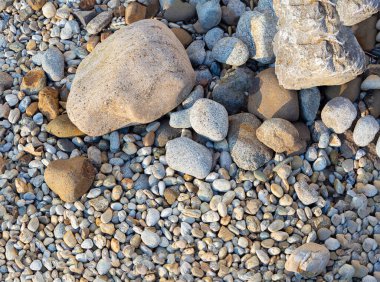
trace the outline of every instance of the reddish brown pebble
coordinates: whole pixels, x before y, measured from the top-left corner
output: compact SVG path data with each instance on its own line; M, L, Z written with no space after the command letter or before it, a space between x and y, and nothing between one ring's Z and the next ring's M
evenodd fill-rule
M85 134L77 128L69 119L67 114L65 114L60 116L49 122L47 126L46 127L46 131L51 134L58 137L63 138L70 138L78 136L82 136Z
M147 7L137 2L132 2L130 3L129 3L125 11L125 22L126 24L130 24L137 21L144 19L145 19Z
M39 108L40 112L50 120L55 119L59 114L59 102L58 98L59 94L57 90L51 87L44 87L39 93L38 110Z
M111 34L112 36L112 32L110 31L106 31L108 32L102 32L100 37L100 41L102 42L107 39Z
M148 19L152 18L156 16L160 8L159 0L152 0L150 4L147 6L147 10L146 13L145 18Z
M173 28L171 29L176 36L185 48L186 47L192 42L192 37L188 32L181 28Z
M152 131L148 133L144 136L143 141L143 145L147 147L152 146L154 142L155 137L155 133Z
M34 102L30 104L26 109L26 115L29 116L33 116L36 112L38 108L38 102Z
M0 174L4 173L4 170L5 172L7 162L6 161L4 158L0 157Z
M20 90L24 91L27 94L31 95L38 94L39 91L46 86L46 77L44 71L40 69L34 69L32 70L31 70L23 77L22 82L20 86Z
M96 0L81 0L79 6L80 9L83 10L92 10L94 7L96 3Z
M35 11L37 11L41 9L46 2L46 0L28 0L27 2L30 7Z
M100 36L94 35L95 36L91 36L88 41L86 45L86 48L88 52L92 52L96 46L100 41Z

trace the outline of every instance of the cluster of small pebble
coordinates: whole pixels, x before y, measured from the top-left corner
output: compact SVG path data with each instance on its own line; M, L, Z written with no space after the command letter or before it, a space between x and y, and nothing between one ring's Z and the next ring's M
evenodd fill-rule
M264 24L275 21L275 14L262 11L270 1L264 1L254 13L253 6L237 0L219 1L164 1L144 1L127 3L122 0L98 1L20 1L0 0L0 281L7 281L265 281L299 281L310 278L325 281L357 281L371 282L380 281L380 143L378 139L380 107L380 67L373 65L363 82L357 79L342 86L327 87L322 96L317 87L297 92L281 88L275 79L273 67L259 73L260 89L253 90L254 72L273 62L273 53L264 41L254 53L246 36L247 22L264 18ZM86 136L72 124L65 113L67 97L79 63L115 30L144 17L158 14L161 21L169 26L187 49L188 56L197 73L197 85L177 110L158 121L117 130L99 137ZM74 187L78 181L90 185L91 189L70 194L65 190L52 192L47 183L60 187ZM248 63L245 67L227 70L226 64L236 67ZM239 112L246 103L250 114ZM330 100L319 111L323 98ZM239 37L229 37L234 31ZM248 98L245 92L255 92ZM263 102L258 109L256 100ZM266 121L262 123L253 114Z

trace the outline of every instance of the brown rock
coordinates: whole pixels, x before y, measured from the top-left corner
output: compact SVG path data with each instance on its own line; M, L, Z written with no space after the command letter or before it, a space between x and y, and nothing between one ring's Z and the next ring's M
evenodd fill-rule
M100 36L94 35L90 37L86 45L86 48L88 52L92 52L96 46L100 41Z
M27 0L28 5L35 11L37 11L41 9L46 2L46 0Z
M306 145L302 144L305 143L299 136L298 130L288 121L283 119L277 118L273 118L265 121L262 124L256 131L257 138L264 144L278 153L286 152L288 154L298 151Z
M122 127L139 124L144 124L154 121L178 106L189 94L195 83L195 74L184 48L167 26L156 20L141 20L118 30L84 59L79 66L76 73L66 107L71 121L82 131L93 136L100 136Z
M4 172L6 169L6 165L7 163L5 159L1 157L0 158L0 174L4 173Z
M145 19L147 7L137 2L130 2L126 8L125 11L125 23L127 24L131 24L140 20Z
M358 77L346 83L341 85L329 86L324 88L324 92L328 100L341 96L347 98L352 102L353 102L358 98L361 91L360 87L361 87L362 77Z
M79 6L80 9L83 10L92 10L94 7L96 3L96 0L81 0Z
M234 233L231 232L227 227L223 226L222 226L219 231L218 233L218 237L222 239L223 241L228 242L226 241L230 241L235 237Z
M288 90L279 85L274 68L268 68L257 75L254 82L255 86L253 91L248 98L248 111L263 119L276 118L280 118L292 121L298 120L299 116L299 105L297 92L293 90Z
M181 135L181 129L174 128L169 125L169 120L167 119L162 121L160 126L156 132L155 142L155 146L160 147L165 147L165 146L168 141L178 137Z
M147 147L152 146L154 142L155 137L155 133L152 131L148 133L144 136L143 141L143 145Z
M41 69L34 69L32 70L31 70L23 77L22 82L20 86L20 90L24 91L26 94L31 95L38 94L38 92L46 86L46 77L44 71Z
M192 5L186 2L182 2L181 0L175 0L173 4L165 10L164 14L164 18L170 22L187 21L188 21L194 17L196 13L195 7Z
M77 242L76 238L75 237L75 236L71 230L69 230L64 234L63 239L66 245L70 248L74 248L76 246Z
M152 18L156 16L160 8L159 0L152 0L150 4L147 6L146 15L146 19L148 19Z
M26 182L25 180L20 178L16 178L15 181L15 185L17 193L22 193L33 192L33 189L31 184Z
M124 17L125 15L125 11L126 9L124 5L120 5L122 6L119 6L113 9L113 13L114 17Z
M46 131L51 134L60 138L70 138L78 136L81 136L86 135L76 127L70 120L67 114L65 114L59 116L48 123L46 127Z
M44 175L46 183L52 191L56 193L64 202L74 202L85 193L88 191L94 179L96 171L89 160L84 157L76 157L68 160L60 160L52 161L47 167Z
M372 116L373 116L377 119L380 115L380 90L376 90L370 93L365 96L364 101Z
M36 112L38 108L38 102L34 102L30 104L26 109L26 115L30 117L31 116L33 116Z
M13 85L13 79L11 75L5 72L0 72L0 92L4 91L5 90L10 89Z
M42 114L46 116L48 120L51 120L56 118L59 114L59 102L58 98L59 94L57 90L51 87L45 87L39 92L38 99L39 97L38 104L38 108Z
M179 194L176 190L169 188L164 190L164 197L168 204L171 205L176 201L179 195Z
M182 44L185 48L186 47L192 42L192 37L188 32L181 28L173 28L171 29L178 39Z
M376 25L378 18L377 14L376 14L367 19L352 27L355 36L358 42L364 51L371 51L375 46L376 42L376 38L377 32Z

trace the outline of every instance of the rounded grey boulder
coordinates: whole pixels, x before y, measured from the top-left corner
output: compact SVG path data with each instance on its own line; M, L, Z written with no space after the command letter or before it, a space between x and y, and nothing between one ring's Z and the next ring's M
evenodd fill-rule
M118 30L95 48L81 63L78 67L67 103L67 110L70 120L82 131L91 136L99 136L129 125L144 124L154 121L178 106L188 95L192 89L195 82L195 74L184 48L173 32L164 24L156 20L141 20Z
M201 145L190 139L185 137L180 137L175 139L168 141L166 145L166 160L168 164L171 168L180 172L185 173L200 179L204 178L210 173L212 166L212 154L205 146Z
M244 43L244 42L237 38L231 37L224 37L217 42L214 46L212 50L212 57L218 62L234 66L241 66L247 61L249 57L249 53L248 48Z
M368 145L375 137L377 133L379 130L379 124L373 116L369 115L359 119L356 124L355 127L353 134L353 139L355 143L359 146L363 147Z
M199 134L213 141L220 141L224 139L227 135L228 131L228 115L227 111L224 106L212 100L204 98L201 98L195 102L193 106L190 110L190 123L192 128Z

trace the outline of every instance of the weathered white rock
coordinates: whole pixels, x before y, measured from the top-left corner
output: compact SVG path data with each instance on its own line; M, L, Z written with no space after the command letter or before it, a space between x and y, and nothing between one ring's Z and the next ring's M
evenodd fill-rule
M312 278L325 271L330 258L330 252L325 246L314 243L307 243L294 250L292 254L287 258L285 265L285 269L288 271L295 272L300 274L306 278Z
M358 120L355 126L353 134L353 139L355 143L359 146L363 147L368 145L374 139L376 135L379 130L379 124L373 116L369 115L364 117L363 117Z
M156 20L141 20L119 30L109 37L95 48L80 64L75 76L67 103L67 110L70 120L82 131L91 136L98 136L126 126L152 122L170 111L182 102L190 92L195 82L195 74L183 46L167 26Z
M380 1L376 0L336 0L336 7L339 17L343 24L347 26L351 26L361 22L365 20L375 13L379 12L380 8Z
M339 85L350 81L359 75L365 70L366 62L364 53L350 28L341 24L334 5L325 1L306 1L307 4L296 5L288 1L275 1L274 8L279 19L278 26L278 31L274 39L273 49L276 56L276 71L280 84L289 89L304 89L322 85Z
M342 97L336 97L331 100L326 104L321 113L321 117L323 122L327 127L332 129L336 133L340 134L344 132L351 127L352 123L356 117L357 112L355 107L349 99Z

